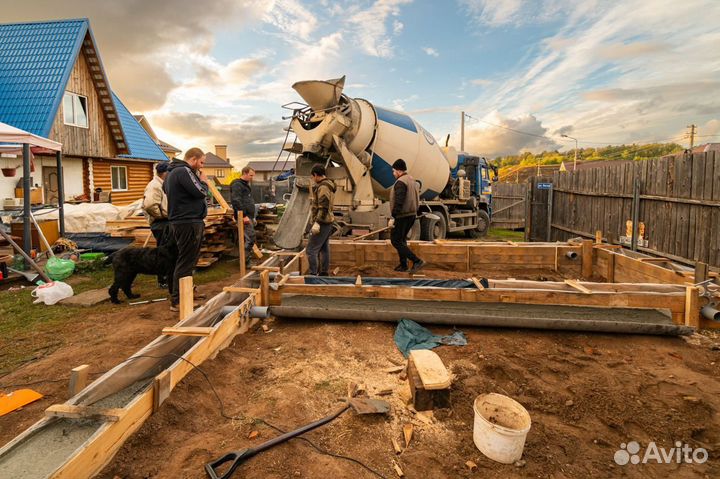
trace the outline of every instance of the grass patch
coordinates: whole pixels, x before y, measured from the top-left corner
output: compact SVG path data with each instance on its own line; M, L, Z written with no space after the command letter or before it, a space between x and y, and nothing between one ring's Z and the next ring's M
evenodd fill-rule
M518 231L506 229L496 228L490 228L487 235L484 239L491 240L506 240L520 242L524 241L524 231Z
M0 291L0 376L24 363L44 356L67 343L67 339L75 330L73 326L79 324L93 316L99 321L103 320L102 315L129 306L125 305L114 305L106 301L93 307L33 304L34 298L30 295L34 286L27 286L23 289L12 291ZM72 276L65 281L72 286L75 294L94 289L110 287L113 275L111 267ZM198 271L195 276L195 284L205 284L223 279L239 271L238 263L224 258L210 267ZM156 276L139 275L132 289L143 296L139 299L161 298L167 296L167 292L156 287ZM119 297L124 298L123 292ZM19 285L28 283L15 283Z

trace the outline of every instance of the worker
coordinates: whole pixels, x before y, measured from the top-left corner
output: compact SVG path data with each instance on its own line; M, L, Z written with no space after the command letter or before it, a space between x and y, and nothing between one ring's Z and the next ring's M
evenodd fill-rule
M306 250L309 266L309 274L317 276L328 276L330 257L329 240L333 230L334 216L333 212L334 198L336 187L333 181L326 177L326 171L324 166L317 164L311 170L311 177L314 183L311 194L311 217L312 225ZM317 258L322 254L322 262Z
M205 160L205 155L201 149L195 147L188 150L184 156L184 160L172 160L167 178L164 182L163 187L168 199L168 215L172 236L177 248L177 257L170 288L171 300L171 311L178 311L179 299L179 280L183 277L192 276L199 255L204 233L204 219L207 215L207 206L206 199L208 192L208 179L202 171Z
M163 183L168 174L169 168L168 162L164 161L156 165L156 174L148 184L145 189L142 206L144 212L150 226L150 230L156 241L156 246L162 246L169 239L170 231L170 227L168 219L167 202L167 197L163 189ZM168 288L168 278L170 273L162 273L158 275L159 288Z
M425 262L414 254L407 245L407 236L415 222L419 205L419 188L417 183L407 172L407 167L404 159L397 159L392 166L392 172L396 180L390 192L391 213L392 217L388 225L392 227L391 238L391 243L398 253L399 257L399 265L393 270L403 272L415 272L424 266ZM412 261L412 267L408 270L408 260Z
M255 222L256 210L254 201L252 196L251 185L255 175L255 170L249 166L245 166L241 171L241 178L234 180L231 184L231 202L236 221L241 213L242 216L244 234L245 258L246 266L250 266L251 262L251 254L256 240L255 227Z

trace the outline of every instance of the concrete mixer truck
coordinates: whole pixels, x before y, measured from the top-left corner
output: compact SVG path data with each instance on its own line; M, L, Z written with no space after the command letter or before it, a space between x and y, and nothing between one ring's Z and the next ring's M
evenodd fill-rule
M283 106L293 111L288 132L295 132L296 138L292 145L285 145L286 150L296 154L295 185L273 241L282 248L292 249L300 245L308 223L310 208L310 171L313 165L320 163L326 166L327 174L336 183L335 214L342 235L359 230L375 231L387 225L390 217L389 192L395 181L390 165L398 158L404 159L408 167L408 173L419 183L421 204L415 224L408 239L432 240L445 238L449 233L462 232L472 238L483 236L489 228L491 215L492 182L497 178L497 170L483 158L438 145L433 136L407 114L376 106L364 99L343 95L345 77L333 80L296 82L293 87L306 103L295 102Z

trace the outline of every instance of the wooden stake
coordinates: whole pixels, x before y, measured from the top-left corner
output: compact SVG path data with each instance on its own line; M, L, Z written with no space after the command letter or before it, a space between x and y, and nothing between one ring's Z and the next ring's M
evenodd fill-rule
M413 431L414 429L413 425L408 423L403 425L403 434L405 443L405 447L408 448L410 444L413 435Z
M695 267L694 283L700 283L708 279L708 264L701 262L696 262Z
M162 404L169 396L172 388L171 385L171 370L164 370L154 378L153 387L153 412L156 412Z
M245 251L244 228L244 222L243 218L244 216L242 211L238 211L238 233L239 239L238 243L239 247L239 257L241 277L246 275L246 264Z
M194 301L193 296L193 276L187 276L179 279L180 298L179 307L179 320L183 320L190 316L193 312L193 305Z
M698 287L692 287L690 286L686 288L685 317L685 325L699 329L700 325L699 291Z
M259 306L269 306L269 271L265 270L260 273L261 287L261 291L260 295Z
M595 235L595 243L597 244L601 244L602 242L602 231L600 230L596 230Z
M83 390L87 384L87 380L89 371L89 365L85 364L74 368L71 370L71 374L69 386L70 397L73 397Z
M591 278L593 270L593 240L583 240L581 244L582 266L582 276L587 279Z

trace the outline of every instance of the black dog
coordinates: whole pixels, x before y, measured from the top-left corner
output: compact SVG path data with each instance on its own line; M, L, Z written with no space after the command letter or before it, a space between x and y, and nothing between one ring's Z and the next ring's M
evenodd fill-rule
M174 248L170 246L162 246L155 248L125 248L114 253L108 257L107 263L111 262L114 270L114 281L108 290L112 302L116 304L122 303L118 298L118 293L121 288L129 300L141 297L131 291L132 284L138 274L144 274L157 275L159 280L169 274L174 266L176 253Z

